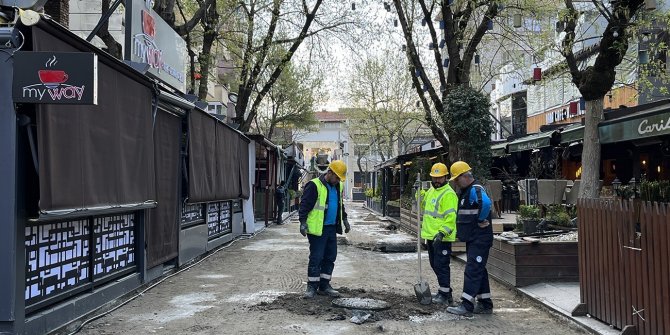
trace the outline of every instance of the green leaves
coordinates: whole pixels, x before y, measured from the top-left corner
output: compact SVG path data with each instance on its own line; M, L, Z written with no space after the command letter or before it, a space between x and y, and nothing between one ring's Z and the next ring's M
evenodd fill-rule
M440 116L445 126L449 129L452 143L458 143L457 147L450 151L458 157L451 157L452 160L458 159L467 162L473 169L474 174L480 178L485 178L489 176L489 171L492 158L490 148L491 134L493 130L493 123L489 111L489 100L484 94L471 88L462 85L453 87L445 100L444 111Z

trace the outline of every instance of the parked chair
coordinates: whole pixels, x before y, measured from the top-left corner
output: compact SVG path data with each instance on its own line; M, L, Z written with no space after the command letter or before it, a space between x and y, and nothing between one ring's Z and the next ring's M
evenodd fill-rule
M493 203L495 211L494 211L497 216L494 218L499 218L501 214L502 206L501 207L502 193L502 180L488 180L485 186L487 190L488 195Z
M566 204L576 205L578 199L580 186L581 184L581 180L575 180L573 185L569 192L566 191ZM602 188L603 184L603 180L599 180L599 193Z
M558 204L562 204L567 183L567 180L551 179L542 179L538 181L538 202L543 205Z
M524 204L523 205L527 204L526 194L525 185L525 180L519 180L517 183L518 187L520 204Z
M566 191L566 204L572 205L576 205L578 197L581 181L579 180L575 180L572 187L571 187L569 191Z

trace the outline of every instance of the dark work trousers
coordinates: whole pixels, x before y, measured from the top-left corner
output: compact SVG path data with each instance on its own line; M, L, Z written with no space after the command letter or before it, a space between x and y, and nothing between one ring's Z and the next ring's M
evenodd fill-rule
M310 246L310 251L308 267L308 284L321 289L326 289L331 279L337 254L336 225L324 225L322 235L318 236L307 234Z
M482 234L472 241L466 243L467 260L464 277L464 285L462 299L464 307L471 312L474 308L475 299L479 300L482 304L484 308L493 308L488 273L486 267L490 249L492 245L491 237Z
M277 207L277 213L276 222L277 224L281 224L282 222L282 215L284 208L284 201L282 200L278 200L276 201Z
M450 281L450 257L452 253L452 242L447 242L435 243L431 240L427 240L428 246L429 261L432 268L437 277L439 287L438 292L445 295L451 292Z

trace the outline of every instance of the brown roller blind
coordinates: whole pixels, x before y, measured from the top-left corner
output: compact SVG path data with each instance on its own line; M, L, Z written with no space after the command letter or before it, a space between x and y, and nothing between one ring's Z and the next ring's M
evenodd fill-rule
M149 219L146 226L147 254L147 267L152 267L171 259L177 257L179 249L178 240L179 235L178 214L179 199L178 192L180 153L181 119L164 111L159 111L156 118L154 143L156 174L156 183L158 206L150 211Z
M152 140L152 93L150 88L134 80L101 61L98 65L99 77L99 90L98 105L37 105L38 139L40 186L40 209L44 211L113 206L135 204L155 199L153 138ZM35 26L33 40L34 51L52 51L75 52L80 51Z
M191 203L203 202L216 200L216 158L215 154L216 150L216 120L202 111L194 110L189 113L189 128L188 132L189 140L189 174L188 201Z
M216 155L217 159L217 200L230 199L237 199L240 195L239 172L239 144L238 140L239 136L235 131L219 122L216 129L217 145Z

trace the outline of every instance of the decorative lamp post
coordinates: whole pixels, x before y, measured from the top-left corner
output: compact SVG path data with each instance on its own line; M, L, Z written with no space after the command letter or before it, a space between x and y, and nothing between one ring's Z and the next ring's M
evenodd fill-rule
M638 182L634 177L629 181L629 185L633 188L633 198L638 198Z

